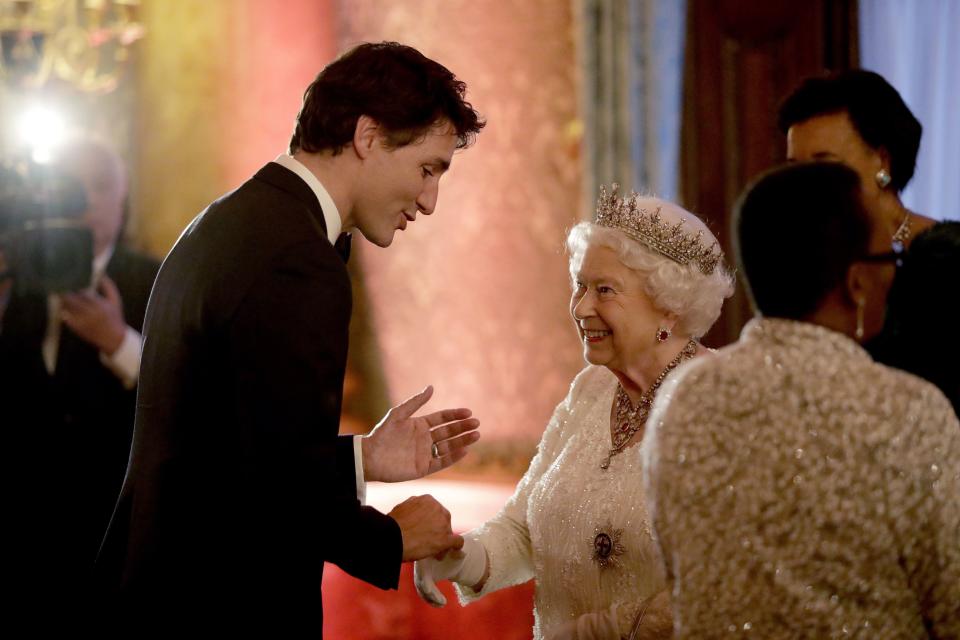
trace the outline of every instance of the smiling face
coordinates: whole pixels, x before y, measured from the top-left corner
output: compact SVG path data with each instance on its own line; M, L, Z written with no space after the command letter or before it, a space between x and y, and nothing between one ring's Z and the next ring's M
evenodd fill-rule
M639 355L656 345L655 335L666 315L655 307L643 287L643 275L621 263L616 251L608 247L594 244L587 247L579 264L572 264L573 293L571 299L571 313L577 326L584 349L584 358L592 364L605 366L614 371L626 371Z
M434 127L421 139L400 147L390 147L383 136L378 135L378 139L364 159L362 188L358 190L352 213L353 225L372 243L382 247L391 245L396 230L404 230L409 222L414 220L418 211L428 216L432 213L437 201L440 179L449 167L458 142L457 135L451 126L446 122Z

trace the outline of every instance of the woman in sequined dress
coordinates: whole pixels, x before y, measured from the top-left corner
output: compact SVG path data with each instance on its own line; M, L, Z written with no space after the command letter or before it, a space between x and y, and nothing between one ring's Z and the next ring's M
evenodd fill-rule
M641 451L652 520L668 571L677 640L720 640L743 637L771 640L919 640L960 638L960 425L948 400L933 385L907 373L874 362L860 344L881 330L883 305L893 274L888 236L864 210L859 176L837 163L801 163L775 169L759 178L740 199L732 226L738 261L756 315L745 327L738 342L680 369L665 383L651 415ZM778 216L803 221L786 233Z
M677 364L709 352L697 340L717 320L724 298L732 294L733 284L713 235L699 219L674 204L653 198L619 198L615 189L609 197L602 190L595 223L580 223L568 234L572 287L571 312L589 365L574 379L567 397L557 407L543 435L537 453L513 495L497 516L465 536L464 552L416 563L415 580L422 598L441 607L446 601L434 584L445 578L454 582L465 604L496 590L535 579L536 584L534 637L547 639L670 638L673 621L659 556L651 534L642 487L642 469L635 445L642 439L648 408L661 382Z

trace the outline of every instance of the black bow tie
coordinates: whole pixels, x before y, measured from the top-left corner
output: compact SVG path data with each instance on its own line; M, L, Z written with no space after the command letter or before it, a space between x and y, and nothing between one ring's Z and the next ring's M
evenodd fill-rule
M348 261L351 249L351 234L347 233L341 233L334 244L334 248L341 257L345 263Z

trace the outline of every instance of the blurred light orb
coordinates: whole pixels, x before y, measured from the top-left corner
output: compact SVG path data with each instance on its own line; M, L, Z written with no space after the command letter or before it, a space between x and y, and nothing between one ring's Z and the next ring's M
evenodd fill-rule
M47 163L53 158L53 149L62 142L66 133L66 123L61 113L49 106L32 106L25 111L19 121L17 132L21 142L31 150L31 158L38 163Z

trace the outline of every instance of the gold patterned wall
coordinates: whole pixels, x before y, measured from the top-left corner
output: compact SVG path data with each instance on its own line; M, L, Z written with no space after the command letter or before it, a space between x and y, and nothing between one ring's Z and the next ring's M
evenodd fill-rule
M140 231L152 253L165 255L184 227L200 210L221 194L238 186L261 166L285 150L304 89L335 53L333 0L143 0L140 14L147 36L138 43L136 141L133 197L139 215Z
M383 366L392 400L400 400L431 382L437 388L432 407L470 406L482 420L483 446L473 461L529 452L583 361L567 308L569 287L563 244L565 232L578 218L580 168L579 143L566 132L577 129L576 61L570 3L551 0L512 2L465 0L344 0L340 1L341 49L364 40L397 40L414 46L445 65L468 84L468 97L489 122L473 148L457 153L450 173L443 179L435 215L418 218L386 251L357 241Z

